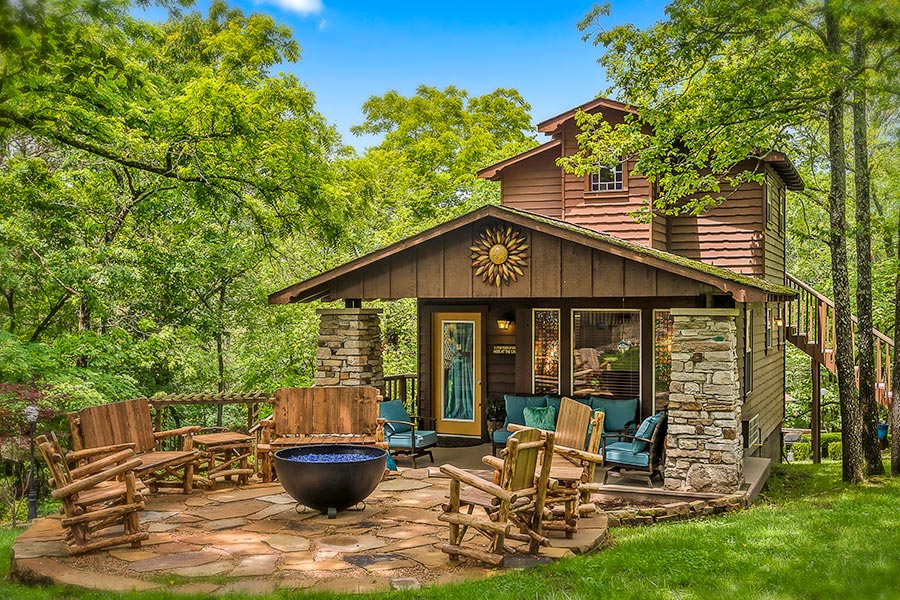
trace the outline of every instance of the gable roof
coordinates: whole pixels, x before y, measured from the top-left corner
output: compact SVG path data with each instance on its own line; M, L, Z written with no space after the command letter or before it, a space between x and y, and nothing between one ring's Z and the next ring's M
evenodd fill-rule
M478 177L487 179L498 182L501 178L501 171L507 167L535 156L551 149L556 148L561 146L561 140L554 139L529 150L484 168L477 172Z
M490 205L475 210L415 235L375 251L323 273L270 294L268 300L270 304L284 304L292 302L306 302L330 296L329 285L341 277L379 262L388 260L395 255L478 221L493 218L566 240L706 284L733 295L736 300L742 302L777 301L794 297L796 293L792 289L719 267L622 240L616 237L552 218L541 216L504 206Z
M622 112L637 114L637 109L630 105L614 100L606 98L598 97L550 118L538 123L537 128L539 132L547 134L552 134L565 122L573 118L578 111L589 112L602 107L609 108Z

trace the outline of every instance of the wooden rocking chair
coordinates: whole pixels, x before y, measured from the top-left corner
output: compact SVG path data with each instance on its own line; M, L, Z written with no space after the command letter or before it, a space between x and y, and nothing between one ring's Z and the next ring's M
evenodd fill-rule
M499 467L499 483L490 482L452 465L442 465L439 470L451 478L450 497L439 520L449 523L449 543L440 545L440 549L456 561L461 555L494 566L500 566L505 555L515 551L506 545L506 539L528 542L528 553L537 553L540 546L548 545L549 541L542 533L544 506L549 482L550 462L546 461L538 471L538 459L541 453L552 454L554 436L552 432L543 436L538 429L526 429L515 433L508 438L502 459L487 455L483 460L489 465ZM469 526L490 539L487 549L464 547L462 543ZM485 516L473 515L476 505L484 510ZM462 483L474 489L461 493ZM510 531L514 526L519 532Z
M153 493L160 487L181 487L184 493L188 494L192 492L199 452L193 448L192 435L201 432L201 427L193 426L159 432L153 432L149 403L146 397L85 408L77 413L69 413L68 418L75 450L67 455L68 461L92 461L130 447L141 462L134 470L136 475L144 480ZM161 442L168 438L176 438L180 443L180 449L166 451L161 449ZM200 484L209 484L204 478L196 477Z
M62 525L65 530L65 540L70 554L79 554L110 546L129 543L135 548L140 547L141 541L149 539L149 533L141 531L138 513L144 506L141 490L143 486L133 473L141 462L130 449L123 450L80 468L70 469L55 436L51 434L51 439L40 435L36 440L40 451L50 470L53 482L52 498L61 501ZM120 535L97 535L100 531L117 526L123 527L124 532Z

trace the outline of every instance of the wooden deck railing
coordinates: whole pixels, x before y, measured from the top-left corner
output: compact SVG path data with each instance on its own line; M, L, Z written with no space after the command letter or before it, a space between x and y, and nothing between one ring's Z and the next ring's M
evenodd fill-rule
M384 376L384 400L401 400L407 409L414 409L418 399L418 379L416 374L399 374L399 375Z
M837 372L834 357L835 346L835 327L834 302L798 279L789 274L786 276L788 286L797 291L799 296L785 305L785 338L824 366L832 373ZM895 349L891 338L877 329L873 329L875 362L875 385L876 401L888 408L891 404L892 360ZM858 320L855 314L852 318L854 325L854 349Z

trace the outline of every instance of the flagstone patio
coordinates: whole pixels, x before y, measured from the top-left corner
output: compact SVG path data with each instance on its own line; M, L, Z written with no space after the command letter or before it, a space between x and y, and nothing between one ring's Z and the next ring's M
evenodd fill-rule
M404 470L398 475L382 482L360 510L341 511L335 520L314 512L298 512L295 504L278 483L197 492L188 496L172 493L149 496L140 520L152 536L137 550L127 546L69 558L57 517L40 518L17 539L13 548L12 571L17 579L38 583L57 583L109 591L140 590L164 588L186 593L234 593L263 594L282 588L352 592L373 592L396 588L425 586L489 577L498 572L465 560L454 564L435 545L448 541L447 525L437 520L450 483L434 468ZM602 512L579 521L579 530L572 540L551 531L551 546L540 551L544 561L593 550L607 539L606 517ZM535 561L509 560L510 565L529 566ZM468 538L479 544L483 538L471 532Z

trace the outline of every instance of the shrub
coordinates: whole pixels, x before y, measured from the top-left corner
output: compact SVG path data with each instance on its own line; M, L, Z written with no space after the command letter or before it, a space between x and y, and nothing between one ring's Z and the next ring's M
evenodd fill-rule
M842 459L842 441L834 441L828 444L828 451L827 455L829 459L838 460Z
M810 443L801 441L793 444L791 448L795 460L802 460L804 461L811 460L812 456L812 448Z
M841 432L829 432L820 434L820 453L822 458L831 457L829 454L828 448L830 444L841 441ZM801 442L806 443L811 445L811 434L801 434ZM840 454L838 456L839 459Z

